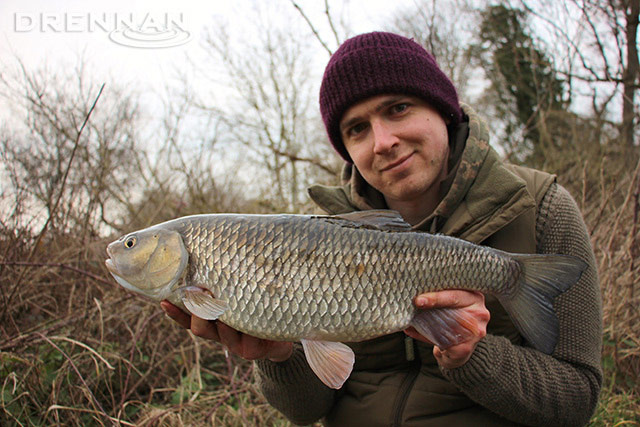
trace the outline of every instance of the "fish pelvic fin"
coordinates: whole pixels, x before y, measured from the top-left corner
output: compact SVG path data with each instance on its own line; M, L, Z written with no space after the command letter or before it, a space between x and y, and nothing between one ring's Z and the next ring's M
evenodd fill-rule
M479 335L480 333L475 324L473 317L463 310L455 308L439 308L420 311L415 315L410 324L422 335L441 349L446 349L452 346L468 340L473 336Z
M183 303L188 310L193 314L201 318L209 320L215 320L228 309L228 305L226 301L216 298L206 289L195 286L189 286L178 289Z
M351 348L344 344L339 342L319 341L302 339L301 341L308 364L321 381L330 388L336 389L340 389L351 373L355 360L355 356Z
M577 282L586 268L587 263L576 257L568 255L539 255L511 254L521 265L522 271L515 291L507 296L496 295L510 317L514 324L527 341L536 349L550 355L554 351L558 338L559 322L553 306L554 299Z

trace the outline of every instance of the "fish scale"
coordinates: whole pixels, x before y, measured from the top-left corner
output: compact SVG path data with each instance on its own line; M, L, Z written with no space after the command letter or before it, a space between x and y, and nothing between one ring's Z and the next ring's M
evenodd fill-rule
M286 230L276 227L276 224L269 224L258 231L248 229L248 239L274 243L268 247L275 253L267 253L266 256L273 256L284 265L292 266L284 280L290 279L296 288L303 288L303 292L309 290L314 294L322 290L316 284L308 266L316 266L315 260L319 260L320 264L316 270L326 268L327 256L314 257L303 251L292 253L293 259L289 259L287 252L277 250L284 241L294 236L287 234L299 232L299 227L292 227ZM230 271L228 277L222 278L231 281L245 282L246 286L241 286L240 291L230 299L230 314L238 312L236 310L247 298L242 291L248 288L258 289L259 286L249 286L258 282L263 282L267 277L263 274L266 264L273 267L274 263L259 263L261 244L248 244L254 250L247 253L245 261L251 268L238 271ZM354 269L347 266L331 262L329 266L329 273L332 267L343 272L355 287L352 297L357 304L351 304L349 308L352 315L358 310L367 310L370 301L365 296L372 290L380 291L380 286L375 286L377 282L384 281L385 277L380 277L380 272L372 268L371 273L360 275L354 273ZM303 318L308 320L296 328L296 325L276 325L289 330L291 335L281 337L285 339L307 333L309 325L314 322L314 316L319 316L318 320L324 329L334 325L334 333L340 326L344 328L353 326L352 324L335 326L335 319L326 318L326 310L319 310L317 305L309 304L306 310L302 310ZM389 304L383 304L363 317L364 323L380 320L385 320L391 316L401 314L406 318L408 313L412 313L411 296L406 294L408 303L402 307ZM262 324L269 324L271 320L278 322L282 321L281 310L273 310L274 318L261 319L257 322L248 322L240 316L224 316L220 319L232 325L239 326L256 335L264 334ZM233 242L221 240L219 245L213 244L212 240L214 233L209 234L197 232L198 239L187 240L187 247L194 245L200 247L204 245L213 247L212 257L226 258L223 252L234 246ZM406 273L398 262L392 262L388 271L395 281L408 279ZM288 294L275 293L271 296L267 294L260 300L266 307L273 306L279 308L274 299L280 300L289 298ZM366 245L370 232L363 233L359 230L347 230L350 235L348 241L352 242L360 240ZM369 262L369 258L381 258L378 254L365 251L356 254L356 265ZM333 283L335 288L343 284L335 280L337 275L327 274L324 279ZM323 229L320 234L322 241L330 241L332 237L328 229ZM300 304L307 301L295 300L295 292L292 302L300 308ZM370 333L379 333L378 325L372 325ZM331 252L339 259L342 254L339 249ZM324 292L320 292L320 296L333 298L335 294L329 296ZM332 226L334 232L344 230L339 227ZM356 330L353 335L361 335L364 330ZM221 278L214 275L213 282L218 282ZM282 287L286 283L279 282L277 287ZM204 276L210 275L211 271L205 271ZM307 275L310 280L300 280ZM193 281L197 283L202 279L197 278ZM365 235L363 240L357 235ZM258 327L261 331L251 330ZM194 251L197 255L202 251ZM262 287L270 285L262 283ZM229 267L226 263L222 267ZM382 297L389 294L382 293ZM299 320L294 317L293 321ZM207 224L197 224L202 226ZM196 265L201 265L196 261ZM214 285L214 295L216 290Z

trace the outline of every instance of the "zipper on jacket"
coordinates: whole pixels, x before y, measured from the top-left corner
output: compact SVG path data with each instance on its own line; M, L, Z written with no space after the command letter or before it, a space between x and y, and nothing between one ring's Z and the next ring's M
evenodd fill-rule
M408 336L406 336L404 342L405 346L405 350L406 360L409 361L413 361L415 358L415 346L412 338Z
M414 357L418 354L410 354L408 350L410 347L413 353L414 346L413 339L407 336L411 342L411 346L405 341L406 354L408 359L412 356L410 361L412 362L407 373L406 373L399 389L393 409L393 420L391 425L395 427L400 427L402 424L402 416L410 393L417 378L420 371L421 363L419 357Z

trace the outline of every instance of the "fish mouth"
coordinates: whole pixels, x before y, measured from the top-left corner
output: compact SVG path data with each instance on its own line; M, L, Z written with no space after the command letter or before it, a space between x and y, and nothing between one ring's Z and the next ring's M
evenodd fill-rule
M118 273L117 266L116 268L115 264L111 258L109 258L105 260L105 264L108 271L112 274L117 275Z
M119 285L120 285L127 289L140 293L141 291L136 287L131 284L120 275L118 270L115 264L111 258L105 259L105 264L108 270Z
M109 245L108 245L106 249L106 250L108 257L105 261L105 264L108 271L112 274L116 275L118 274L118 270L113 260L112 259L111 247L113 243Z

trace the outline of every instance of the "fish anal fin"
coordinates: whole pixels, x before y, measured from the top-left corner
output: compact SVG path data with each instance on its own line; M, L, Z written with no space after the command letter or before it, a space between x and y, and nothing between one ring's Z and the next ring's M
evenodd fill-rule
M186 308L193 314L201 318L209 320L215 320L228 309L228 305L226 301L216 298L206 289L195 286L188 286L180 289L180 293L182 301Z
M420 311L415 315L410 324L422 335L440 348L445 349L468 340L473 336L478 336L480 332L477 327L474 318L465 310L453 308L439 308Z
M355 359L354 353L347 345L337 342L306 340L301 340L308 364L321 381L330 388L336 389L340 389L351 373Z

